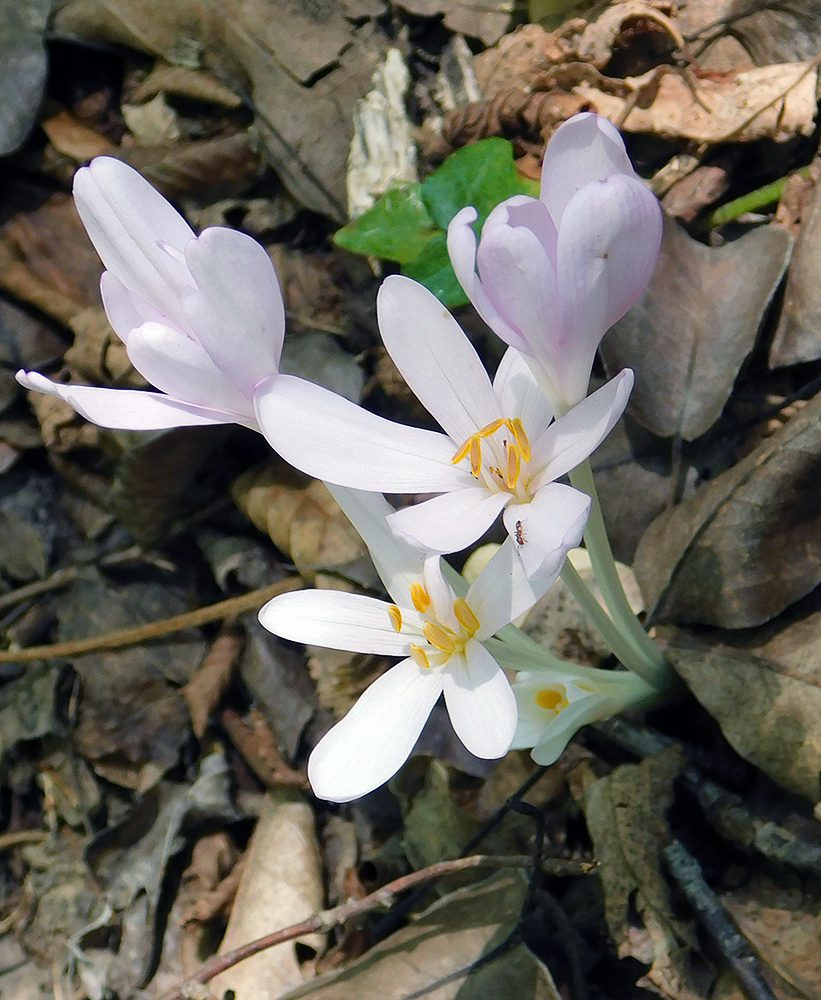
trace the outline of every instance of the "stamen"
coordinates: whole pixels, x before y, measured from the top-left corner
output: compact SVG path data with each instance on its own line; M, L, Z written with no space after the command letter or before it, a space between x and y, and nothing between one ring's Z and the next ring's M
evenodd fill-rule
M470 607L464 599L460 597L454 601L453 608L455 616L459 622L472 637L480 626L480 622Z
M420 668L430 668L430 663L427 654L423 648L417 644L411 643L409 646L409 651L412 658Z
M431 602L431 598L425 588L417 582L412 582L410 588L410 594L412 603L414 607L418 612L423 613L429 606Z
M431 645L440 650L447 653L453 653L456 648L456 644L454 640L454 636L437 623L427 621L423 626L422 630L425 637Z
M477 479L481 466L481 448L479 436L475 435L470 439L470 465L471 475Z
M451 460L451 464L455 464L462 460L468 453L471 448L475 435L471 435L459 448Z
M519 451L513 444L507 444L506 449L506 470L505 481L508 488L512 489L516 484L519 475L520 465Z
M390 605L388 608L388 612L392 625L396 632L400 632L402 625L402 616L401 611L397 605Z
M528 438L519 417L516 417L511 420L507 421L507 425L514 437L522 458L525 461L529 461L531 456Z
M542 708L558 712L568 704L565 693L554 689L543 689L536 693L534 700L537 705Z

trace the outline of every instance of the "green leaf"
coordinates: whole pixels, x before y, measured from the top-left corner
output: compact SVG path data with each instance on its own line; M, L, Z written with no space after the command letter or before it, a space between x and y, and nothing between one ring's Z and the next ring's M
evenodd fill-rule
M334 241L338 246L359 254L370 254L402 264L408 263L418 257L436 231L436 227L420 195L421 184L414 184L390 189L366 212L334 234Z
M411 262L402 266L402 270L405 275L418 281L435 294L443 304L451 308L465 304L469 301L457 279L451 266L446 245L446 233L438 230L431 237L422 253Z
M469 205L475 206L479 217L476 224L481 225L493 208L506 199L518 194L538 195L538 184L520 176L515 169L511 144L505 139L492 137L458 149L444 161L442 165L429 175L421 185L422 198L436 225L445 229L458 211Z

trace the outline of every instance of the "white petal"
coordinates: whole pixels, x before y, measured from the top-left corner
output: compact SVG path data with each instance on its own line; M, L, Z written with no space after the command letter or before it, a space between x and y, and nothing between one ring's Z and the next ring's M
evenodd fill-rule
M402 656L408 654L408 637L394 631L388 611L389 605L383 601L363 595L327 590L310 590L280 595L266 604L258 614L262 625L274 634L292 641L350 651Z
M129 358L136 369L153 385L172 396L202 406L208 406L241 414L246 420L253 420L252 399L244 397L216 366L203 347L177 329L155 323L147 323L130 333L127 348Z
M583 113L573 117L559 127L549 141L543 163L540 198L547 206L558 226L566 206L574 194L587 184L618 174L636 176L619 133L607 119L591 113Z
M505 512L504 522L521 558L524 569L535 588L543 593L554 583L561 570L568 551L580 543L589 513L590 497L572 487L549 482L541 488L529 504L510 504Z
M531 442L531 467L540 471L535 474L532 486L537 489L543 484L561 477L574 469L591 454L608 435L626 407L633 384L634 378L631 369L624 369L606 384L576 405L552 424L537 442Z
M380 330L385 347L414 394L458 446L471 435L502 415L486 371L475 350L456 321L435 295L422 285L405 277L394 275L384 279L377 298L377 312Z
M78 169L74 179L74 200L82 221L104 265L131 290L166 315L184 323L178 299L181 288L192 284L186 266L165 250L165 245L180 251L195 234L182 217L139 173L121 161L108 157L96 157L87 168Z
M392 529L419 546L441 553L460 551L473 543L490 527L509 499L509 495L505 493L491 493L483 487L472 485L445 493L424 502L397 510L388 516L388 523Z
M285 310L276 274L270 258L262 246L245 234L220 227L205 230L197 240L188 243L185 252L187 263L199 289L187 291L183 299L183 308L197 337L216 365L250 399L257 382L277 372L282 349L285 326Z
M502 317L486 293L476 272L477 241L472 226L477 217L476 209L468 206L456 214L449 224L447 238L447 249L454 272L465 293L483 320L502 340L521 350L528 350L527 345L520 333L510 326Z
M364 693L345 717L320 742L311 755L308 765L308 776L314 792L319 798L337 802L345 802L361 797L389 780L407 759L442 689L442 675L440 671L421 669L411 660L404 660L377 679Z
M328 484L328 489L367 545L376 569L387 591L397 604L407 605L411 584L420 581L422 577L425 555L418 547L411 545L400 537L389 527L386 517L395 510L381 494Z
M174 326L173 321L127 288L111 271L104 271L101 277L100 287L102 300L107 317L113 329L122 340L127 344L129 333L147 322L154 322Z
M309 475L344 486L382 492L437 492L459 487L470 475L452 466L453 443L446 435L389 421L320 386L292 376L281 375L262 381L254 396L258 421L268 442L289 463Z
M518 551L518 544L509 537L482 570L466 596L467 602L480 621L480 626L475 638L482 640L494 634L529 609L543 596L544 591L536 590L528 577Z
M432 616L443 625L458 632L459 625L453 610L454 599L456 595L444 576L442 562L440 555L429 555L425 560L423 573L424 585L431 599Z
M17 372L17 382L29 389L64 399L81 415L97 425L114 429L147 430L161 430L175 427L208 425L237 422L237 415L194 405L161 394L127 389L112 389L54 383L36 372Z
M480 758L497 758L503 756L510 747L515 730L517 717L515 696L504 673L488 651L479 642L471 641L465 648L465 659L458 663L458 657L450 657L444 677L444 693L448 712L456 734L471 753Z
M493 384L503 414L507 416L518 415L532 444L548 426L553 418L553 410L530 366L521 353L510 347L505 353L497 369Z

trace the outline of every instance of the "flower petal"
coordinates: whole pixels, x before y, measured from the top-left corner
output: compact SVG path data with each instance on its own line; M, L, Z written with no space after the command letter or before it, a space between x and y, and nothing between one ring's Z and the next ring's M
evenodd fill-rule
M440 553L454 552L465 548L478 539L492 524L509 499L509 495L501 492L492 494L482 487L471 485L461 488L457 488L421 503L403 508L388 515L388 522L391 528L418 546Z
M510 347L505 353L497 369L493 384L503 413L508 416L515 414L519 416L531 442L536 441L550 423L553 417L552 408L530 366L521 353Z
M383 601L363 595L327 590L309 590L280 595L267 603L258 614L262 625L274 634L292 641L349 651L401 656L408 654L408 638L394 630L388 610L389 605Z
M533 606L543 595L546 590L535 589L528 577L517 549L519 544L509 537L499 548L469 589L466 600L480 621L480 627L476 634L477 640L483 640L493 635Z
M307 474L344 486L381 492L436 492L453 489L470 480L469 474L452 466L453 443L446 435L389 421L320 386L292 376L280 375L266 380L258 386L254 397L258 421L268 442L289 463Z
M385 347L413 393L456 443L457 447L471 435L502 415L486 371L475 350L460 326L435 295L422 285L403 276L393 275L383 281L377 297L377 311L380 330Z
M456 656L450 657L444 677L444 692L447 709L456 734L471 753L480 758L497 758L503 756L510 747L516 725L516 700L506 676L489 652L478 641L470 641L465 648L465 657L460 664Z
M82 221L104 265L130 289L170 318L184 323L179 302L180 289L192 283L185 264L164 249L166 245L181 252L194 233L179 213L137 171L120 161L110 157L96 157L88 167L77 170L74 180L74 200Z
M123 342L127 344L129 333L147 322L153 322L173 326L173 321L127 288L111 271L104 271L101 277L100 286L101 295L106 315L112 327Z
M562 568L568 551L580 543L590 510L590 497L572 487L550 482L542 487L529 504L510 504L504 513L504 521L510 535L514 539L525 571L533 586L543 593L554 583Z
M421 580L426 555L417 547L411 545L392 531L386 519L395 510L381 494L328 484L328 489L367 545L376 569L386 589L396 604L404 605L408 603L411 584Z
M399 663L373 682L348 713L320 742L311 754L308 765L308 776L314 793L320 798L336 802L346 802L361 797L389 780L407 759L442 689L442 672L422 669L411 659Z
M103 388L55 383L34 372L19 371L16 376L19 383L28 389L45 393L65 400L81 415L97 425L114 429L147 430L161 430L175 427L208 425L237 422L237 415L187 403L165 395L137 390Z
M540 470L534 477L532 488L538 489L540 485L560 478L575 468L591 454L608 435L626 407L633 384L634 378L631 369L625 369L591 395L583 399L552 424L542 436L531 447L532 456L531 464L534 469Z
M557 226L568 203L575 193L587 184L618 174L636 177L618 130L606 118L590 113L583 113L574 116L559 127L550 139L546 151L542 170L540 198L548 208Z
M181 331L158 323L147 323L130 333L127 348L129 358L134 366L153 385L172 396L202 406L208 406L239 414L253 422L253 406L250 398L245 397L216 366L204 348Z
M285 311L277 277L270 258L262 246L245 234L219 226L205 230L197 240L189 242L185 251L186 260L198 288L186 291L183 297L183 309L197 337L216 365L244 395L250 398L257 383L278 371L285 329Z
M477 239L471 224L477 219L476 209L468 206L456 214L449 224L447 238L447 249L454 272L465 293L484 322L504 341L520 350L528 350L527 345L520 332L511 327L499 313L483 287L476 272Z

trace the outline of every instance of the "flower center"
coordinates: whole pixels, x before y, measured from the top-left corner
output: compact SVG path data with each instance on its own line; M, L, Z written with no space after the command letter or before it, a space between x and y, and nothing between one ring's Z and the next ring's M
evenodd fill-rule
M467 438L451 459L453 465L469 456L471 475L477 479L482 478L488 487L507 492L520 499L526 499L526 487L522 465L529 462L531 455L529 442L520 417L508 418L498 418ZM503 427L510 435L502 438L501 442L492 439Z
M415 609L426 617L421 626L404 622L401 610L397 605L389 605L388 612L392 626L397 633L404 628L417 636L422 641L409 643L410 655L420 667L427 668L444 665L453 654L463 654L466 645L480 628L480 623L474 612L463 598L455 597L452 608L458 626L454 628L439 621L431 608L431 598L424 586L414 581L410 589L411 601Z

